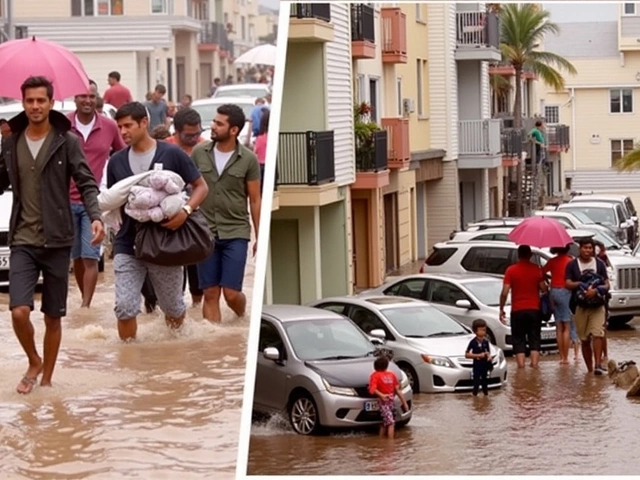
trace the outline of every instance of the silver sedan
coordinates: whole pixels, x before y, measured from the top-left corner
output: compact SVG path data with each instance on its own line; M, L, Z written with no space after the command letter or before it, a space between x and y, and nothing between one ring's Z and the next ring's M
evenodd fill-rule
M466 327L428 303L410 298L375 296L324 298L311 305L346 315L364 332L371 337L384 338L387 347L393 351L393 359L409 378L414 392L443 392L468 391L472 389L472 360L465 358L466 349L475 335ZM493 368L488 381L489 388L498 388L507 382L507 364L503 352L500 348L490 345Z

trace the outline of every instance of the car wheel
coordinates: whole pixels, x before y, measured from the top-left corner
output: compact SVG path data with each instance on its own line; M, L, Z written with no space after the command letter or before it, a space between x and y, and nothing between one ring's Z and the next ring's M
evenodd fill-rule
M634 317L633 315L625 315L621 316L613 316L609 318L608 323L610 326L615 327L620 327L630 322Z
M411 387L414 393L420 393L419 386L419 382L417 374L411 365L403 362L398 364L398 366L407 376Z
M310 435L316 433L320 427L317 407L312 397L307 394L303 394L295 398L295 399L291 404L289 411L289 419L292 427L296 433L303 435Z

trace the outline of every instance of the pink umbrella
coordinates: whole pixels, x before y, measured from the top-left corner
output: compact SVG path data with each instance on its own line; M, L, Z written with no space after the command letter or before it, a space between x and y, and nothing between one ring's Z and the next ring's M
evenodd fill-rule
M89 79L79 59L69 50L55 43L34 38L15 40L0 44L0 92L0 96L21 100L22 96L20 85L30 76L43 76L52 81L54 88L54 99L63 100L87 91L89 84Z
M508 237L517 244L533 246L540 248L559 247L563 247L573 242L573 240L567 232L564 226L554 219L543 217L534 216L525 219L509 233Z

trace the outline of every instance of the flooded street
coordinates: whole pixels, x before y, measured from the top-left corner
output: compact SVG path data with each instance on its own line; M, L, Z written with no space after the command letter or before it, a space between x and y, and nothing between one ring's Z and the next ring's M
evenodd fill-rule
M200 308L189 309L183 330L175 335L168 331L159 313L139 317L138 342L125 346L118 340L113 309L113 276L110 262L101 278L91 311L79 311L80 297L73 278L68 306L69 316L63 320L63 337L61 350L51 389L37 387L30 396L15 394L15 387L26 369L26 359L12 331L6 289L0 296L0 451L0 479L62 479L164 478L199 479L209 477L214 470L217 478L234 478L244 378L244 367L249 318L236 319L223 302L223 324L215 327L202 319ZM32 318L40 351L44 324L37 303ZM250 302L254 273L253 259L248 259L244 290Z
M488 398L473 398L471 394L423 394L414 396L414 415L408 426L398 431L395 441L378 438L374 432L355 432L316 437L303 437L292 432L284 419L271 419L267 425L253 425L249 459L249 474L287 474L344 475L368 474L413 475L475 474L490 475L576 475L587 474L628 475L637 473L637 466L625 453L640 451L638 428L640 421L640 399L626 399L626 391L615 387L607 377L587 375L582 360L560 367L556 354L542 357L540 370L516 371L514 360L509 358L509 384L501 390L492 390ZM636 319L626 329L609 332L609 354L615 361L634 360L640 363L640 320Z

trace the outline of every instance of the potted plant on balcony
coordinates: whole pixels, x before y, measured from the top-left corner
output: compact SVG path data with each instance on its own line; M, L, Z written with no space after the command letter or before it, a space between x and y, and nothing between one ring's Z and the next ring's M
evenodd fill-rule
M363 102L354 106L354 127L356 150L356 167L360 170L368 170L374 168L374 155L375 149L374 132L380 131L381 127L370 118L372 108L367 102Z

